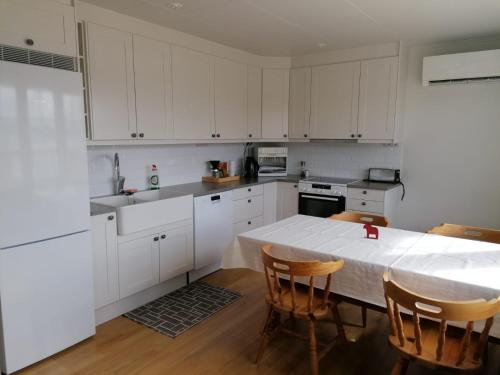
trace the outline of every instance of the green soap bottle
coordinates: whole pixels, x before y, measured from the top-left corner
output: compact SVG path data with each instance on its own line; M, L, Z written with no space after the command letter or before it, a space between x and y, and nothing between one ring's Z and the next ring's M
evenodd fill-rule
M160 188L159 183L158 168L156 164L152 164L151 168L150 185L150 190L156 190Z

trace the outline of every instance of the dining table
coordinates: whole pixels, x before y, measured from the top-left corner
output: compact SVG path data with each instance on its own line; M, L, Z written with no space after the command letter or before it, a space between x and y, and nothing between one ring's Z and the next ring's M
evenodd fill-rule
M378 239L366 238L366 232L362 224L302 215L296 215L280 221L237 235L225 252L222 261L222 269L245 268L264 272L261 256L261 247L265 244L273 244L273 255L281 258L297 260L317 260L321 261L344 260L344 267L334 275L330 290L338 295L383 309L386 305L382 280L383 272L389 272L391 278L407 289L427 297L445 300L462 301L478 299L494 299L500 297L500 244L470 240L387 227L377 227L379 232ZM489 334L493 339L500 340L500 318L496 320Z

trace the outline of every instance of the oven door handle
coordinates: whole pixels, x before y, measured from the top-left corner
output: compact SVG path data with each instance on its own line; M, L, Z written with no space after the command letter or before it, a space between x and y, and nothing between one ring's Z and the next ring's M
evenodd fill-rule
M321 197L309 195L302 195L301 198L307 198L319 200L332 201L339 201L339 199L337 198Z

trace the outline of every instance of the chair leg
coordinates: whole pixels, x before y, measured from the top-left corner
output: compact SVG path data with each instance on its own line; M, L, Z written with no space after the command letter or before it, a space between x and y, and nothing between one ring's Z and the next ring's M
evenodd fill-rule
M409 363L409 360L401 356L399 356L391 372L391 375L405 375L407 371Z
M262 330L260 343L258 352L256 358L256 364L257 362L258 364L262 357L269 340L269 330L271 323L273 319L274 312L272 307L270 305L269 307L267 317L264 326Z
M338 308L338 306L335 302L331 307L333 318L335 322L340 340L345 343L347 340L345 331Z
M366 328L367 324L367 308L364 306L360 307L362 308L362 327L365 328Z
M318 365L317 344L315 332L315 323L313 319L312 319L310 320L309 321L309 330L310 352L310 357L311 375L318 375Z

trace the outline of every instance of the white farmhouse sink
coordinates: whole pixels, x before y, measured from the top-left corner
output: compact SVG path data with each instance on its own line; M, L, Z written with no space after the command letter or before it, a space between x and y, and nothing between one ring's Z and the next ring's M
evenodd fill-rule
M102 205L115 208L116 212L118 235L125 235L187 219L191 219L193 214L193 196L157 191L145 191L136 193L130 196L119 195L93 199L92 202Z

